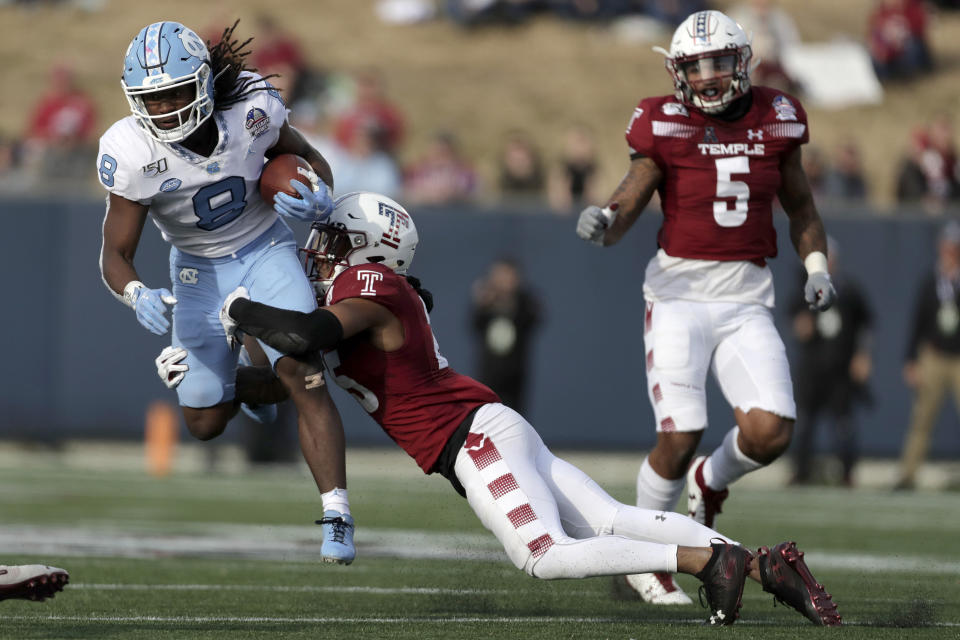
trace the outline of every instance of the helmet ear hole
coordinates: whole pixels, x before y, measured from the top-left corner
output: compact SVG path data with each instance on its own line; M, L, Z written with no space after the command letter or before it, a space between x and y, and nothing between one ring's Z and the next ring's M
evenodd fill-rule
M371 256L367 258L368 262L375 263L380 263L385 261L385 256Z

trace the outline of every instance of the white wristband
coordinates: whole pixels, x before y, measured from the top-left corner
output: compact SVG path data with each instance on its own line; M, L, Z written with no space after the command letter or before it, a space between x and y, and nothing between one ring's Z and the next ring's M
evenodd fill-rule
M808 275L817 272L828 272L828 263L827 258L822 252L816 251L812 251L804 260L804 265L808 274Z
M124 304L134 310L137 297L137 291L146 287L142 282L134 280L127 283L124 288L122 296Z

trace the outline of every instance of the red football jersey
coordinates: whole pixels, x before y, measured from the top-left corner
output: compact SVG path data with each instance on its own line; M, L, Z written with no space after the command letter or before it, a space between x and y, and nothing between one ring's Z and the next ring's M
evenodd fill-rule
M764 87L752 87L752 106L745 115L736 121L718 119L678 103L673 95L644 99L639 103L627 128L626 137L632 153L650 157L665 175L658 188L665 220L658 234L658 244L669 256L721 261L748 260L760 262L777 254L776 235L772 220L772 205L781 182L780 162L788 153L809 140L806 114L798 100L782 92Z
M324 354L324 359L337 384L349 392L397 444L409 454L426 473L430 473L448 440L470 411L479 406L500 401L494 392L480 383L451 369L438 349L423 301L404 277L379 264L349 267L337 277L327 294L326 303L330 305L348 298L364 298L379 303L391 311L402 322L405 339L403 346L396 351L384 352L369 344L362 333L342 341L335 350Z

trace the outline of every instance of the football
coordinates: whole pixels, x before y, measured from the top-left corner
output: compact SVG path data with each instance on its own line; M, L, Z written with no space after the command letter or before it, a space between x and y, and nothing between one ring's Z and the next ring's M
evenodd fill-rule
M306 174L313 171L312 167L303 157L293 154L282 154L270 160L263 166L259 181L259 191L262 199L267 203L272 205L274 196L278 192L283 192L296 197L300 196L290 185L290 180L295 179L310 187L310 181Z

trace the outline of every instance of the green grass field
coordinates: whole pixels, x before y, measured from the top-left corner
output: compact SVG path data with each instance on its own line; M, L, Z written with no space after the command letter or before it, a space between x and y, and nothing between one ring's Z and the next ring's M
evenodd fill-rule
M747 585L741 621L726 631L701 627L707 613L698 606L659 608L614 598L611 579L539 582L514 569L463 501L439 478L426 478L400 453L350 452L350 498L357 523L358 560L349 568L319 563L318 499L303 468L209 474L183 471L159 480L104 457L102 464L68 465L54 456L20 457L0 469L0 563L46 562L69 569L72 583L53 600L41 604L18 601L0 602L0 638L399 638L712 638L721 633L742 638L842 637L847 638L957 638L960 634L960 514L957 493L892 494L878 490L792 489L755 482L733 493L719 522L722 530L750 546L797 539L816 575L833 593L848 626L842 629L816 629L794 611L777 605L752 582ZM584 467L622 501L632 498L633 474L613 474L603 455L584 456ZM681 582L695 598L696 580L681 575Z

